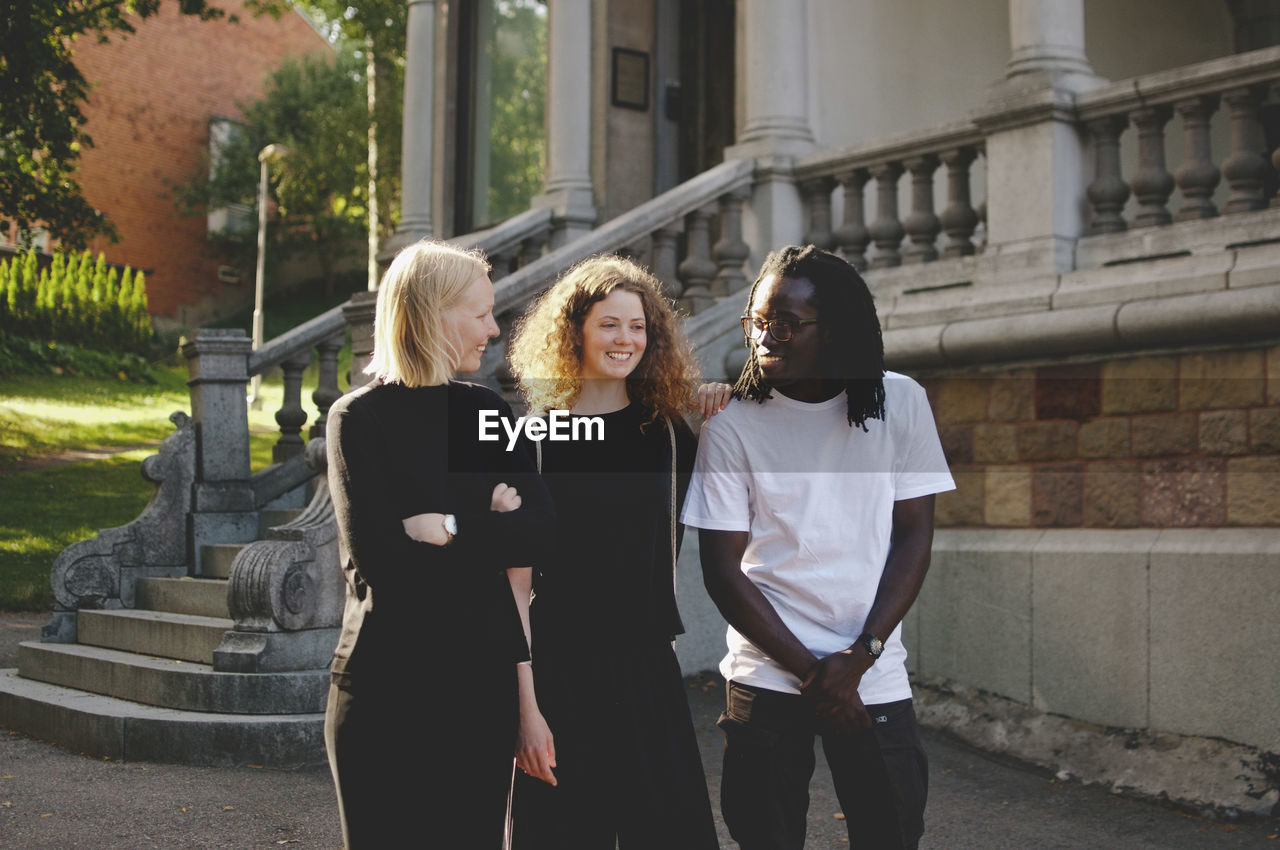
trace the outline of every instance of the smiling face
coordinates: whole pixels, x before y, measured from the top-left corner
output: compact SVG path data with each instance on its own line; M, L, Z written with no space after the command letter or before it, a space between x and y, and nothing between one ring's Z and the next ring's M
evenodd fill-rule
M814 305L815 287L807 278L790 278L771 276L762 281L756 291L748 312L749 317L765 321L788 320L792 322L793 335L789 341L779 342L769 330L750 340L766 382L790 398L810 402L823 400L831 395L822 379L821 363L823 330L821 324L793 324L799 320L818 318L818 311Z
M454 304L444 312L443 319L446 339L459 359L455 367L456 372L471 372L478 369L488 340L499 336L499 329L492 313L494 301L493 287L487 276L481 275L473 280Z
M639 364L647 345L646 319L641 298L635 293L619 288L590 306L583 321L581 378L585 379L624 380Z

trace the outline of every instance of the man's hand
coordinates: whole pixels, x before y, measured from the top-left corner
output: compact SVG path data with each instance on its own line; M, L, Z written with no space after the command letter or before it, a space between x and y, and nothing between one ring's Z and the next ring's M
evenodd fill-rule
M498 512L508 512L518 509L521 505L521 499L516 489L504 483L498 483L493 491L491 499L491 510Z
M801 693L813 701L818 720L829 731L836 734L847 734L871 728L872 720L857 690L864 672L871 667L872 659L860 646L827 656L816 663L801 683Z

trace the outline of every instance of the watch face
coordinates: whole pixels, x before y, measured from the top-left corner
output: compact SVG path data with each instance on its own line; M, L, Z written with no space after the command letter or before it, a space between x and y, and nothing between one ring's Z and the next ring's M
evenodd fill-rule
M879 639L869 635L866 645L869 653L872 657L878 658L882 654L884 647L883 642Z

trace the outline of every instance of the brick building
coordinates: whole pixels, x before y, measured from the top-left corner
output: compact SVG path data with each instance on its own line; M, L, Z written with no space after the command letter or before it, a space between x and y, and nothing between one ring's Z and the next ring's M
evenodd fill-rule
M288 57L332 50L323 37L301 13L289 13L278 19L256 17L235 2L220 5L239 16L239 22L203 21L179 13L173 4L162 4L158 14L138 24L136 35L99 44L88 38L76 42L76 63L94 87L85 111L94 145L83 152L78 178L88 202L106 213L118 229L122 241L95 240L90 249L104 252L110 262L146 270L152 315L190 325L243 304L252 297L252 273L241 272L238 283L220 281L219 260L209 249L206 218L179 216L168 186L185 181L205 162L209 148L211 119L238 117L237 103L258 97L266 75Z

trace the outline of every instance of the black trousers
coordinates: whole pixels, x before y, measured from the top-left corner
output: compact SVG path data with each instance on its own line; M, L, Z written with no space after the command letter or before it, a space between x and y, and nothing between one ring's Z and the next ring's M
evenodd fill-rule
M487 668L487 674L449 679L451 687L426 687L414 682L415 672L407 668L398 675L355 677L330 687L325 724L326 747L338 797L344 844L350 850L393 847L438 848L445 850L499 850L504 842L518 713L515 663L510 662Z
M810 782L815 766L814 737L819 734L845 818L851 848L916 848L923 831L923 815L927 794L927 759L919 741L912 700L866 706L875 721L872 729L849 735L821 734L810 701L802 696L747 686L729 681L726 707L718 723L726 735L721 794L722 812L731 835L743 850L798 850L804 846Z

